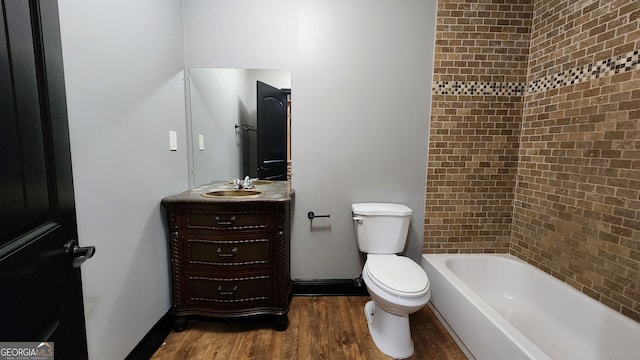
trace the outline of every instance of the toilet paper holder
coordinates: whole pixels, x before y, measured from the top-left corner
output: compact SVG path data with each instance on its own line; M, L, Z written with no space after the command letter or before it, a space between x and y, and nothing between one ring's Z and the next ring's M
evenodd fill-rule
M309 220L313 220L315 218L330 218L330 214L322 215L314 215L316 214L312 211L311 211L307 213L307 216Z

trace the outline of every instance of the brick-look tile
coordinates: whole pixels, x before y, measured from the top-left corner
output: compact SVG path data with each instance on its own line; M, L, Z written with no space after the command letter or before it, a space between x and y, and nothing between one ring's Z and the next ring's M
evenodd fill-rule
M426 197L424 253L510 252L569 284L587 295L640 322L640 2L635 0L597 1L542 0L494 1L441 0L438 4L436 45Z
M472 2L461 0L443 0L438 3L434 84L426 191L425 252L508 252L514 189L516 182L519 130L522 119L522 110L529 46L529 32L533 8L532 1L502 1L488 0Z

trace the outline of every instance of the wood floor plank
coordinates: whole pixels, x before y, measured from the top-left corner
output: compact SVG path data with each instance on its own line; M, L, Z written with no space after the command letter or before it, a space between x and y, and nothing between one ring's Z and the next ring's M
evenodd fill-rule
M385 360L390 359L377 349L370 336L364 311L364 305L371 299L365 296L343 297L292 297L289 315L290 324L287 330L281 332L274 330L269 318L248 319L235 321L219 320L191 320L183 332L172 332L150 360L174 360L249 359L264 360L283 359L300 360L307 359L320 360L324 359ZM426 359L461 360L466 358L429 308L426 307L410 316L412 334L415 344L415 354L409 359Z

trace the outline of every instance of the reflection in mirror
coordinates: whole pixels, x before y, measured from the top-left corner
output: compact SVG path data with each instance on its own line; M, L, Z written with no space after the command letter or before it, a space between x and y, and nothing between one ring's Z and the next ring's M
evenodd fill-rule
M190 68L190 101L193 177L195 186L199 186L215 180L250 177L273 180L287 180L290 175L290 140L291 72L287 70L196 68Z

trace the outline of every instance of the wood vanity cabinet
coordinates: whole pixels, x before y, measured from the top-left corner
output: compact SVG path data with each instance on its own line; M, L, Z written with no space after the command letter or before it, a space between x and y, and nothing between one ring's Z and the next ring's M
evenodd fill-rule
M285 330L288 325L288 311L292 284L290 273L289 201L218 201L212 202L162 201L167 210L170 249L174 323L174 330L181 331L185 325L185 316L201 316L219 318L234 318L258 315L273 315L276 330Z

